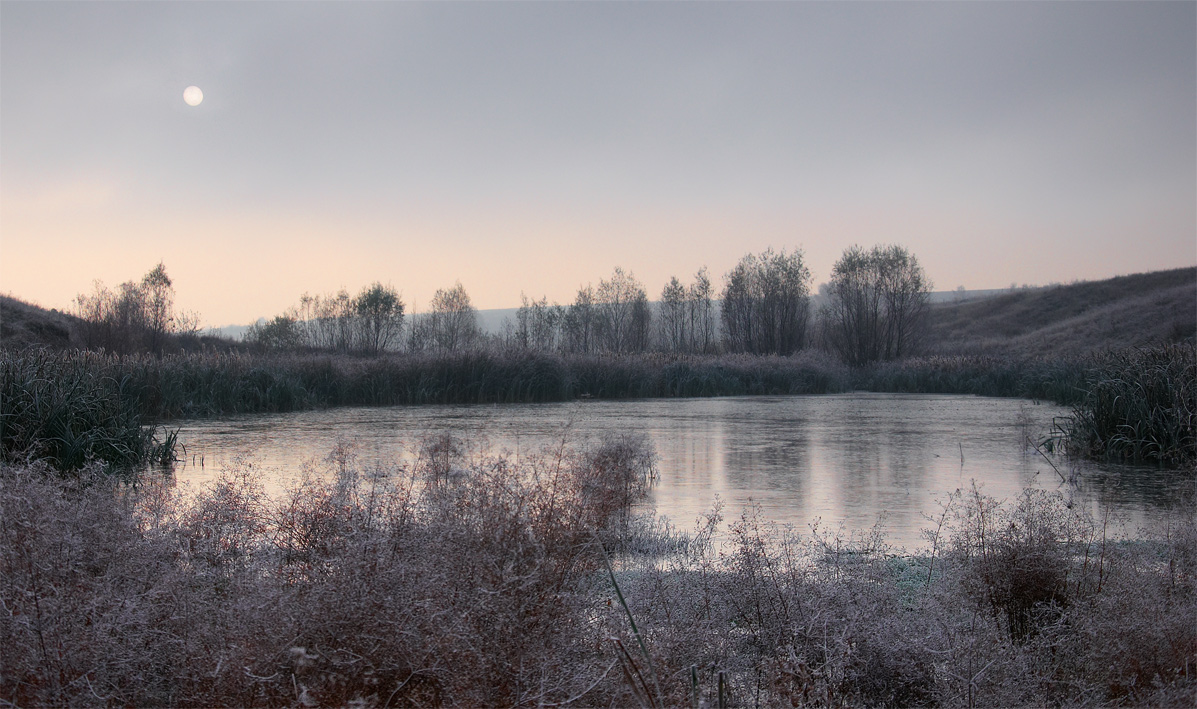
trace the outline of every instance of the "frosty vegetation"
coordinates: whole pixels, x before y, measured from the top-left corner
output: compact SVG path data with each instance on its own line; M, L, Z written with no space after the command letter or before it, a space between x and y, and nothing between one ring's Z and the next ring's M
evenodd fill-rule
M713 510L685 534L635 511L654 473L652 452L641 439L563 440L531 455L489 454L460 439L438 435L414 444L412 460L367 468L341 446L283 494L268 496L255 466L247 461L202 490L190 492L144 476L138 485L119 484L109 476L61 478L37 464L3 466L0 481L0 700L13 705L692 706L1090 706L1115 704L1192 706L1197 696L1197 531L1191 499L1133 540L1114 536L1109 519L1091 519L1050 492L1032 491L1002 503L974 488L957 491L927 523L927 543L921 550L891 550L879 534L849 535L815 525L809 530L779 530L761 521L755 510Z

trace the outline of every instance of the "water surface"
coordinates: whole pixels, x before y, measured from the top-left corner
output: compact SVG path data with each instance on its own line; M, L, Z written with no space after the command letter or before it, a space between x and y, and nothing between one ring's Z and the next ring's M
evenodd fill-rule
M685 531L720 497L726 520L736 519L747 505L759 505L764 518L804 529L818 520L822 526L864 531L879 522L891 543L912 548L922 543L921 530L948 494L978 481L987 495L1012 500L1027 486L1059 491L1070 501L1100 514L1108 508L1131 527L1152 522L1181 490L1193 488L1192 477L1154 468L1078 465L1060 457L1048 460L1026 442L1042 437L1068 409L1022 400L953 395L853 394L837 395L593 401L545 404L352 408L177 422L188 459L176 471L178 480L202 483L243 455L267 470L269 484L279 488L300 475L305 464L324 459L339 441L351 443L363 462L387 461L411 454L423 436L448 431L464 439L517 453L538 448L566 434L577 441L611 432L638 432L649 436L657 452L659 478L648 503Z

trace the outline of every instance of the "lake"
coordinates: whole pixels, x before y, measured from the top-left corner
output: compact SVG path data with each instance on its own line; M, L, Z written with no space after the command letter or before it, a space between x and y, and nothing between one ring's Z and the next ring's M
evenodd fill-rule
M351 443L364 463L409 456L423 436L448 431L477 446L487 444L491 450L528 451L560 438L566 427L575 441L619 431L646 434L657 451L659 478L647 503L686 532L717 497L723 500L725 521L735 520L747 504L759 504L764 518L804 530L817 519L825 527L865 530L880 522L890 543L913 549L922 543L921 531L946 495L977 480L986 494L1009 501L1028 486L1058 491L1098 515L1108 509L1130 531L1155 519L1177 494L1193 488L1192 476L1157 468L1083 464L1053 455L1050 462L1027 442L1040 439L1068 409L1024 400L968 396L855 393L840 395L594 401L517 405L460 405L372 408L361 407L174 422L187 455L174 474L179 482L203 483L244 455L266 470L268 487L277 490L299 476L306 462L324 459L339 441Z

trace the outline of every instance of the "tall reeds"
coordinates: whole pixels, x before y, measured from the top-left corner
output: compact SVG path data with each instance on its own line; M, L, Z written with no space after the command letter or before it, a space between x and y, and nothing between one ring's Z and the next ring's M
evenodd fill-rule
M1085 368L1087 383L1084 396L1074 407L1073 414L1064 426L1064 435L1068 446L1075 452L1089 457L1136 462L1156 462L1170 465L1197 466L1197 345L1190 343L1110 352L1093 357Z
M93 462L102 463L110 469L131 470L152 462L162 462L173 457L175 438L167 431L159 441L156 426L146 424L143 383L112 366L112 359L93 353L50 353L39 349L0 357L0 453L5 461L46 460L61 471L76 471Z
M636 355L632 356L561 355L480 350L452 353L393 354L371 359L341 355L290 354L262 355L205 353L161 356L109 356L98 354L2 352L7 368L24 371L33 358L46 362L61 358L63 365L85 379L119 382L141 415L155 419L237 413L278 412L331 406L475 403L522 403L572 400L576 398L632 398L768 394L806 394L842 391L848 386L847 370L829 359L809 353L793 357ZM21 386L19 376L11 384Z
M1015 397L1046 400L1061 404L1072 404L1084 395L1087 382L1079 359L1026 359L981 355L940 355L913 358L861 368L853 371L855 388L881 392L974 394L980 396Z

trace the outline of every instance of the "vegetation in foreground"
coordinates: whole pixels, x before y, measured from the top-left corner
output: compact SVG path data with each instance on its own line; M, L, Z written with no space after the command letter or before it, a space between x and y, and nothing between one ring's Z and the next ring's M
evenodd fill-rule
M326 465L277 498L268 498L249 463L194 494L146 479L134 487L105 477L60 479L36 464L0 467L0 700L16 705L697 706L1123 705L1192 706L1197 696L1197 532L1191 503L1138 541L1110 538L1105 527L1051 494L1033 491L1002 505L974 489L953 495L930 525L927 550L915 557L892 553L876 535L849 539L816 529L806 536L770 529L750 509L723 530L718 507L687 538L628 514L651 474L651 450L629 438L550 449L522 458L473 455L462 442L442 437L422 442L413 463L360 470L350 450L335 450Z

